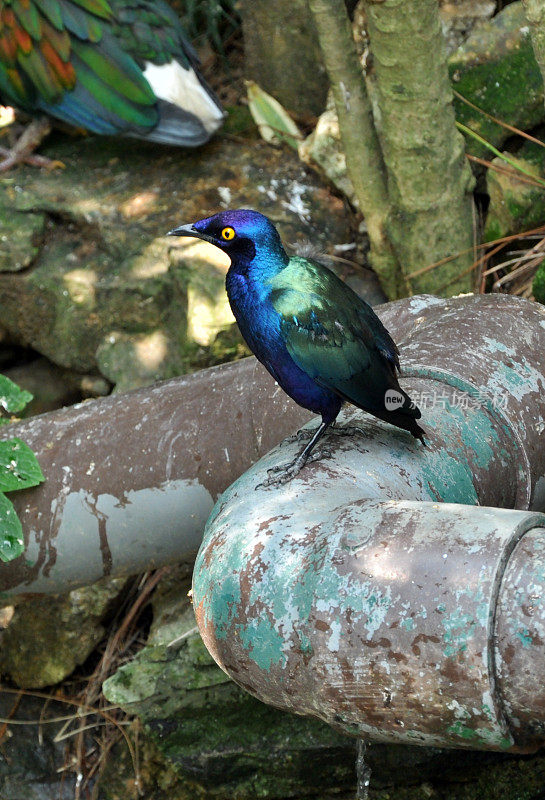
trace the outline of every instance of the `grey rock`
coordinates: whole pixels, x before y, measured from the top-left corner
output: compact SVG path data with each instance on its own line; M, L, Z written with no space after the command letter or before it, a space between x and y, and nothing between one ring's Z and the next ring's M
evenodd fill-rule
M223 288L226 263L221 264L214 247L164 237L173 226L215 213L225 207L253 207L270 216L288 242L309 238L329 253L350 239L349 219L342 204L315 173L302 165L295 154L252 141L246 146L221 138L197 152L153 148L145 143L88 138L74 141L59 137L50 139L45 152L65 162L65 170L47 173L21 167L8 181L0 181L0 219L14 214L25 223L20 237L7 236L17 253L6 258L27 268L14 272L0 272L0 318L12 342L33 348L61 367L85 374L99 373L122 390L191 370L202 352L233 322Z
M60 368L43 357L6 369L2 372L20 387L32 393L33 399L26 407L22 416L27 417L42 413L78 402L81 398L81 377Z
M5 800L73 800L75 787L75 773L61 769L65 766L65 742L54 740L62 728L63 722L49 723L49 719L73 713L73 707L53 701L45 705L45 700L23 695L17 700L17 694L3 691L0 695L0 717L12 720L2 729L0 765L0 797ZM16 724L16 721L27 721L35 724Z
M243 0L241 7L245 47L246 75L277 100L289 111L302 115L317 115L323 111L328 88L328 80L313 19L306 0L276 0L272 3L267 0Z
M475 27L484 22L488 21L496 11L496 0L440 0L440 16L448 54L454 52L469 36Z

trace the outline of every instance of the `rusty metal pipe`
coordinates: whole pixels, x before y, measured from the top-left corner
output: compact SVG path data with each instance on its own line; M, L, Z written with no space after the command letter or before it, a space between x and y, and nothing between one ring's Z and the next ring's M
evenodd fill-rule
M438 301L432 298L414 298L397 311L406 390L417 399L432 398L422 420L430 436L427 450L387 425L352 410L342 418L363 428L363 436L337 437L332 457L310 464L284 488L260 487L268 468L289 461L300 445L286 441L255 465L223 494L210 518L195 567L193 593L199 629L212 655L234 680L261 699L281 708L317 716L343 731L384 741L499 750L536 749L545 737L545 515L541 513L545 475L545 313L541 306L514 298L491 296ZM391 328L396 308L387 308L382 318Z
M42 486L10 495L23 524L26 546L25 554L10 564L0 563L0 591L5 595L27 593L61 593L104 577L128 574L195 557L207 518L218 495L247 467L283 437L307 421L311 415L289 400L255 359L250 358L125 394L91 401L0 428L0 439L18 436L34 448L47 481Z
M154 387L86 403L0 429L0 439L18 435L35 449L47 480L41 487L11 495L22 521L27 545L25 555L11 564L0 564L0 590L5 595L18 593L61 592L92 582L103 576L124 574L192 557L201 539L205 519L215 499L245 468L310 416L282 393L254 358L161 383ZM443 307L433 298L415 298L383 306L378 311L399 340L405 338L430 314Z

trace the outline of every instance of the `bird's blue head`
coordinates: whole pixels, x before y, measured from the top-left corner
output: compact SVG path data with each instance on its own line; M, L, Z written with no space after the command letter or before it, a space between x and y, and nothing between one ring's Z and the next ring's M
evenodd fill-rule
M266 216L256 211L244 209L224 211L191 224L182 225L170 231L167 235L195 237L211 243L225 252L229 255L233 263L238 262L251 263L257 255L279 258L286 264L288 259L276 228Z

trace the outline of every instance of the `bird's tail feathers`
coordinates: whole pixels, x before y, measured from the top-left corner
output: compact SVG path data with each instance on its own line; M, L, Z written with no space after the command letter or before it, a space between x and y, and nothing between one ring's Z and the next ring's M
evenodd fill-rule
M404 422L396 422L397 425L403 428L411 433L415 438L420 440L422 444L426 445L426 433L422 427L417 423L415 419L405 418Z
M396 383L395 387L390 386L384 393L383 406L387 413L397 413L410 418L417 419L421 419L421 412L417 405L405 391Z
M161 124L167 123L163 116L169 111L168 123L175 123L178 116L178 130L183 140L185 134L184 131L190 119L197 120L205 141L211 138L223 123L225 116L218 99L199 73L190 67L186 68L173 59L169 64L158 65L147 62L144 74L157 98L164 103L160 107ZM175 138L170 143L178 144ZM173 130L169 135L176 135Z
M196 147L205 143L210 139L210 135L201 122L196 116L164 100L158 100L159 121L154 129L140 133L132 133L133 136L162 144L189 147Z
M421 419L421 411L408 394L397 384L395 388L390 388L385 391L383 408L377 411L373 409L372 413L387 422L410 432L413 436L421 441L425 444L424 431L415 420Z
M393 425L408 431L416 438L426 445L426 433L422 427L416 422L416 418L407 414L404 411L400 410L398 411L387 412L381 413L373 412L376 416ZM417 408L418 414L418 418L420 418L420 413Z

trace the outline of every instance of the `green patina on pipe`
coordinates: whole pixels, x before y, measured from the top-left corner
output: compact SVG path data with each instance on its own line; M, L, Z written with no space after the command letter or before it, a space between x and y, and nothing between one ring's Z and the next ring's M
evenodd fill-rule
M341 422L360 425L363 435L334 436L332 456L310 464L286 486L273 488L260 486L271 467L289 461L301 444L288 440L259 461L222 495L209 519L195 567L193 593L197 619L205 643L221 667L245 689L277 707L320 717L341 730L383 741L500 750L535 749L545 736L545 635L545 570L526 575L536 552L545 552L545 515L527 510L543 508L542 489L545 478L545 314L537 305L511 298L466 297L447 301L416 297L399 319L404 386L419 402L429 439L429 449L359 411L347 410ZM530 588L525 594L515 592L511 575L516 566ZM525 621L513 630L506 623L508 606L513 619Z

